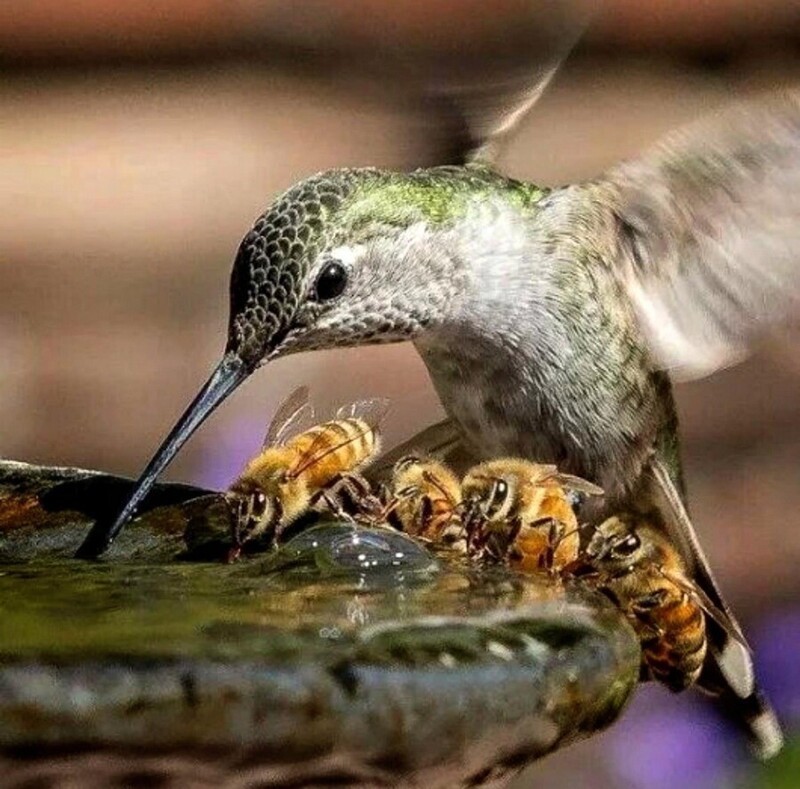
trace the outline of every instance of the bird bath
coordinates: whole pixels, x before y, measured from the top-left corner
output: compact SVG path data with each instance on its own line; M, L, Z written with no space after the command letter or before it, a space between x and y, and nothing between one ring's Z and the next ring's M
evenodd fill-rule
M229 565L182 560L184 528L190 518L216 518L218 499L190 486L158 485L140 516L100 563L70 559L91 520L116 508L129 489L129 481L90 472L0 463L0 764L6 787L47 778L83 786L135 785L248 786L458 786L499 785L527 764L558 747L607 727L618 715L636 684L640 657L638 642L621 615L603 598L582 587L515 575L502 569L478 569L442 554L436 556L404 536L383 529L355 531L350 524L326 524L300 534L279 552Z

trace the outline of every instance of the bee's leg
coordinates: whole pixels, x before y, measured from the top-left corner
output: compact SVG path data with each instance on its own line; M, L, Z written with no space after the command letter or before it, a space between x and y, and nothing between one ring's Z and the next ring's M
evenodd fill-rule
M442 531L440 540L442 544L459 553L466 554L468 550L466 531L460 521L451 519Z
M485 545L489 557L496 561L513 558L520 559L522 554L516 549L512 558L512 549L522 527L522 520L518 518L508 523L508 529L504 532L493 531L486 540Z
M379 519L385 521L389 519L400 504L405 501L418 494L419 490L418 486L409 486L401 489L390 495L387 485L382 485L383 491L381 498L383 502L383 507L380 512ZM398 524L397 528L402 531L402 523L397 519Z
M516 518L516 519L510 522L510 527L507 533L507 541L508 547L515 542L521 531L522 525L522 521L520 518Z
M663 589L659 589L632 602L629 607L630 612L636 619L642 629L639 636L643 635L643 630L647 629L652 638L659 639L663 637L665 633L664 629L654 620L653 611L662 606L668 597L668 593Z
M386 509L390 507L393 509L397 506L394 502L395 496L390 492L390 488L384 481L378 484L377 493L377 497Z
M354 515L365 514L372 518L377 518L384 508L382 504L375 495L370 484L363 476L352 473L344 473L338 475L324 488L316 493L312 498L312 503L325 502L326 506L336 517L350 521L354 521Z
M547 517L533 522L531 526L537 528L547 526L548 534L547 547L543 553L538 557L538 568L552 574L555 563L555 553L560 542L558 531L558 522L555 518Z
M374 491L368 480L363 475L352 472L342 475L338 483L340 492L345 493L352 504L359 514L365 514L373 520L378 521L383 520L384 505L379 496Z
M340 475L339 484L345 488L354 496L375 498L372 487L365 477L355 472L350 472Z
M510 527L507 533L503 548L503 555L509 555L514 544L521 531L522 525L522 520L518 518L511 522Z
M343 502L339 493L339 488L340 478L336 478L331 484L315 492L311 497L309 507L319 512L326 512L341 520L353 521L353 516L344 509Z
M340 520L353 521L353 516L345 510L339 497L334 493L328 490L320 491L317 503L324 503L325 509L335 517Z
M433 514L433 506L430 496L424 495L420 500L419 506L415 514L415 525L416 533L420 535L427 536L423 533L427 531L427 526L430 525Z

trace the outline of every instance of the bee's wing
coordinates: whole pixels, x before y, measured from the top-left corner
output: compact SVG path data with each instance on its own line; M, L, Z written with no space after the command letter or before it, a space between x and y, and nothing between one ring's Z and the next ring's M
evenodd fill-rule
M369 398L355 401L342 406L336 411L336 419L359 419L365 421L372 429L377 428L385 417L389 409L390 402L388 398Z
M800 323L800 89L744 103L668 137L648 155L614 168L596 184L598 199L611 206L618 229L617 273L632 302L655 358L677 378L694 379L741 360L772 327Z
M713 576L707 559L701 547L692 523L669 473L660 458L653 458L650 463L650 478L654 484L653 495L664 517L667 535L686 563L689 575L727 624L723 628L715 618L708 624L709 645L719 664L719 668L732 689L742 698L748 698L755 690L755 679L751 654L740 626L725 601ZM738 635L735 639L730 636L731 629ZM718 625L711 628L712 622Z
M353 443L371 431L375 431L386 414L389 407L389 400L385 398L371 398L354 402L339 408L336 413L336 420L357 419L364 423L363 427L343 437L338 443L327 446L324 440L325 432L321 430L315 439L287 472L287 477L296 477L343 447Z
M580 493L596 496L600 496L604 495L604 490L598 486L580 477L559 472L552 477L565 488Z
M262 448L282 444L292 435L297 434L310 425L314 417L314 410L309 401L309 390L307 386L303 385L294 390L281 404L278 408L268 427Z

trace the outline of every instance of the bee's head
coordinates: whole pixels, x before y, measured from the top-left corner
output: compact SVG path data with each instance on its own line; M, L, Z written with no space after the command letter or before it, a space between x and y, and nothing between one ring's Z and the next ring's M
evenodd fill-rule
M276 524L280 518L280 502L276 497L268 496L263 489L254 485L241 485L232 489L226 496L233 518L233 532L232 537L235 545L241 546L274 530Z
M657 545L650 528L628 517L615 516L608 519L598 526L591 538L586 550L587 559L599 571L613 575L627 572L647 561L656 558Z
M499 524L508 520L513 513L517 484L517 479L513 475L478 473L468 473L463 482L463 492L465 516L465 523Z

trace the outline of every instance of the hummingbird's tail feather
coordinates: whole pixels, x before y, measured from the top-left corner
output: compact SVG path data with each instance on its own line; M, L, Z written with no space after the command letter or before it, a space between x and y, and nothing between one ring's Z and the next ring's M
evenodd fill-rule
M761 760L766 760L772 758L778 754L784 745L784 737L780 724L774 711L759 693L752 696L744 702L750 702L747 710L743 710L743 714L747 716L748 727L754 754Z
M711 618L708 622L709 647L716 657L723 675L736 693L742 698L746 698L754 691L755 685L752 657L741 627L727 603L715 579L682 499L665 465L657 456L650 461L651 496L662 517L665 530L672 543L679 551L693 580L724 615L733 634Z
M771 758L783 747L783 736L779 722L770 704L756 682L752 654L738 622L726 602L714 578L687 511L671 475L661 459L656 456L650 461L649 498L658 509L666 532L672 543L679 550L693 580L725 617L725 622L718 621L718 617L707 617L708 656L698 686L715 697L719 708L733 723L747 735L754 753L760 759Z
M707 665L699 681L699 687L714 697L717 708L726 719L747 738L752 752L760 760L765 761L777 755L783 747L784 736L776 714L763 692L756 686L752 692L744 698L739 695L728 685L715 660Z

